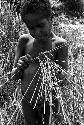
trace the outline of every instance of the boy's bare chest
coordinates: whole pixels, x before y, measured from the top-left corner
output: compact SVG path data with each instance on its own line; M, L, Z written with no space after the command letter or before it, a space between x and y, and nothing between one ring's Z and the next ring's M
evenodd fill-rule
M32 64L31 62L29 66L27 69L26 68L23 75L22 86L23 86L22 88L23 92L25 89L23 89L27 87L27 85L28 84L30 83L38 69L40 65L38 59L36 62L35 60ZM54 46L53 44L52 46L52 44L46 47L44 46L45 47L38 45L39 46L34 46L33 41L31 42L26 44L25 50L25 54L30 54L32 58L34 58L38 56L40 52L43 52L51 50ZM38 80L39 75L40 75L41 71L39 69L38 76L38 77L35 78L34 83L35 85ZM25 82L27 81L27 83L26 85Z
M53 43L49 45L45 45L47 46L43 45L37 44L35 46L34 41L30 41L32 42L27 43L25 49L25 54L30 54L32 58L34 58L38 56L39 54L39 53L52 50L54 48L54 44Z
M39 56L39 53L42 52L48 51L52 49L54 46L53 44L47 45L49 46L44 46L32 44L34 43L34 41L30 41L30 42L26 44L25 49L25 55L28 54L33 58L37 58L35 57ZM36 72L39 66L39 61L37 60L35 61L29 65L29 67L24 71L25 75L23 76L27 76L29 73L31 75Z

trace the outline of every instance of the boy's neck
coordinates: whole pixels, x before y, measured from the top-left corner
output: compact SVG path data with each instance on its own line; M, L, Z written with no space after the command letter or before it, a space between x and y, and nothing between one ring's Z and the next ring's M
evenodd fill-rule
M50 36L44 40L39 39L41 40L39 40L35 39L35 43L37 43L37 45L43 45L44 46L49 44L49 42L50 44L53 37L52 31L50 35Z

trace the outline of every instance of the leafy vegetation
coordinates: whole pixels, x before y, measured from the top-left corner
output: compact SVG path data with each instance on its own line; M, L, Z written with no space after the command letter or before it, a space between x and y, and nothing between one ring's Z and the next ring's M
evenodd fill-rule
M83 5L84 7L83 2L82 0L61 0L59 1L63 2L65 9L64 10L66 13L67 14L70 16L74 16L80 18L78 17L82 16L83 10Z
M28 33L28 31L25 25L21 22L20 15L11 10L13 9L12 6L10 11L10 4L9 4L5 1L3 1L1 6L2 6L0 10L0 47L1 45L0 52L0 124L3 125L8 125L10 124L15 125L13 124L19 125L23 125L23 116L22 109L20 101L22 97L20 88L21 84L20 80L16 83L13 81L11 79L10 73L12 69L15 53L15 48L17 45L18 39L21 34ZM69 119L71 119L72 120L68 121L69 125L72 125L69 123L75 124L78 122L82 125L84 124L84 107L83 109L84 103L84 96L83 98L84 87L84 42L83 44L84 38L84 22L83 18L78 19L76 18L68 18L62 13L61 12L60 16L56 17L53 18L53 27L52 29L55 34L66 39L69 46L69 57L68 62L69 66L68 71L68 77L69 83L67 83L65 87L62 88L62 92L63 100L65 103L65 108L67 112L66 113Z

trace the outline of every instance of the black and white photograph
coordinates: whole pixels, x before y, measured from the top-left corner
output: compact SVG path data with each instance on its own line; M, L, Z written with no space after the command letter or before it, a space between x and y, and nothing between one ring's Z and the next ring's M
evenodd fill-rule
M84 0L0 0L0 125L84 125Z

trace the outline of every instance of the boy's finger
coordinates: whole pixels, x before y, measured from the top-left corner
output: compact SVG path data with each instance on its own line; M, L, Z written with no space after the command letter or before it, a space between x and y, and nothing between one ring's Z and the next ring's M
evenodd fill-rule
M24 64L22 63L27 63L28 61L27 57L21 57L18 62Z
M26 68L27 66L28 68L28 64L26 63L22 63L24 64L17 63L17 68L22 69Z
M31 58L31 57L28 53L26 56L27 58Z
M32 59L32 57L28 54L27 53L26 57L30 62Z
M19 58L21 59L21 60L25 58L25 56L23 56Z
M18 60L18 63L22 64L24 62L22 60Z
M17 63L17 68L20 68L22 65L23 64Z
M30 61L30 57L25 55L26 56L22 56L20 59L23 61Z

